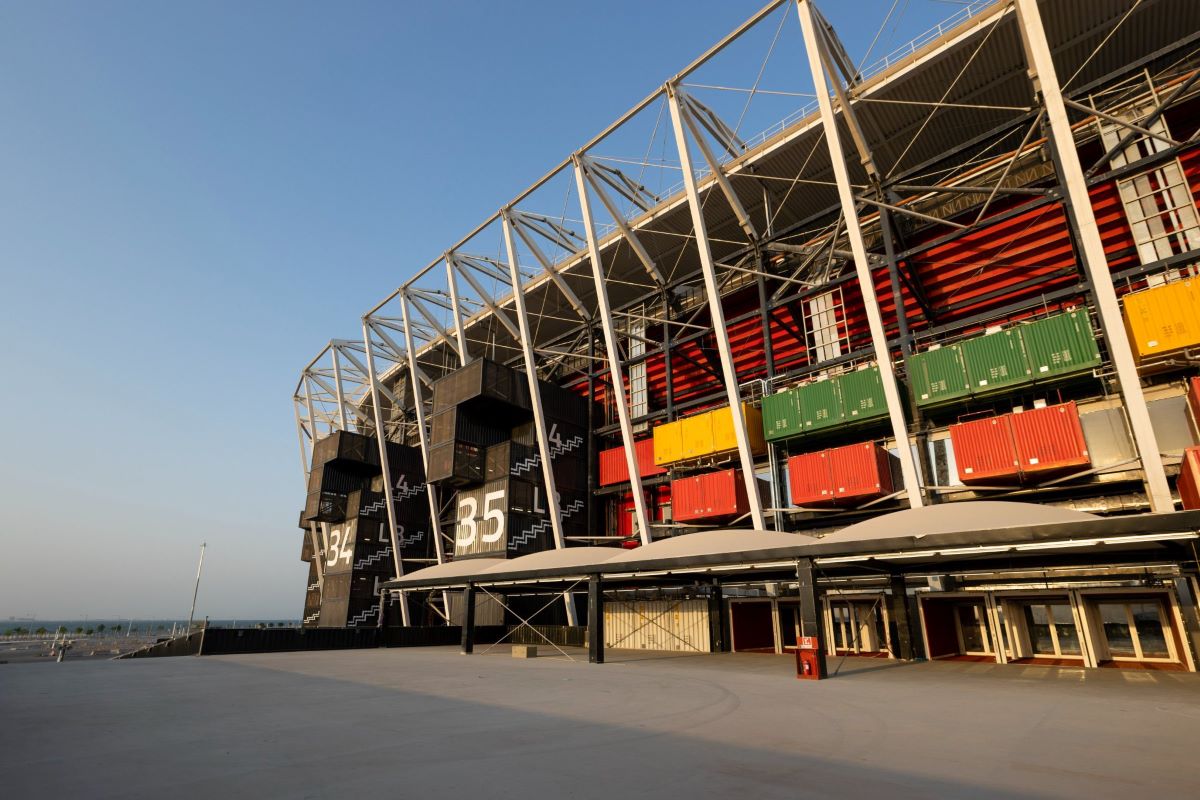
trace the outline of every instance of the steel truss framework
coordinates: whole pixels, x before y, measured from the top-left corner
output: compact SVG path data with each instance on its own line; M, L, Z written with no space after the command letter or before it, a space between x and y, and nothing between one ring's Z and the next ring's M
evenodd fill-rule
M728 327L759 315L763 321L766 385L777 388L810 375L873 359L880 367L893 441L912 441L923 423L896 383L917 342L958 331L1016 309L1001 308L943 323L906 261L930 249L1031 208L1062 206L1078 267L1061 296L1086 296L1097 312L1154 511L1174 508L1133 357L1123 333L1113 281L1195 260L1195 251L1110 274L1087 189L1162 162L1195 143L1199 132L1173 139L1151 129L1164 110L1197 93L1200 33L1179 39L1178 30L1200 30L1200 9L1180 0L975 1L946 23L868 68L856 68L812 0L775 0L364 314L361 341L334 340L304 369L293 399L305 471L312 441L331 430L358 430L420 446L426 459L429 386L434 379L481 356L521 366L530 380L546 493L557 506L537 382L538 378L615 395L616 422L596 421L593 432L618 436L626 452L636 536L648 544L653 531L633 448L637 427L720 402L735 405L747 398L734 363ZM772 51L789 25L804 56L797 97L816 99L749 143L700 94L719 87L698 82L706 67L758 26L778 24ZM786 373L776 370L768 325L773 311L839 287L862 286L870 344ZM711 338L718 355L708 369L722 390L676 403L668 376L665 406L634 416L629 393L630 370L661 356L667 364L683 345ZM668 118L670 159L621 159L602 155L602 148L653 114ZM752 527L784 526L779 495L761 499L744 419L733 414L738 465L745 479ZM923 455L898 446L903 482L900 494L914 508L932 499L921 478ZM1099 122L1118 126L1122 139L1092 164L1081 163L1078 146L1096 137ZM1137 137L1152 137L1159 151L1122 167L1111 167L1109 159ZM679 170L683 183L653 193L633 168ZM886 329L871 271L885 268L897 324ZM428 491L440 562L448 557L440 525L446 501L431 484ZM757 287L758 307L729 317L724 302L733 292ZM1139 118L1113 112L1150 85L1153 103ZM914 331L901 294L911 294L928 323ZM566 195L560 215L537 211L559 189ZM664 331L659 341L639 335L635 320L648 321ZM551 508L555 544L565 546L557 508ZM939 232L913 241L914 230Z

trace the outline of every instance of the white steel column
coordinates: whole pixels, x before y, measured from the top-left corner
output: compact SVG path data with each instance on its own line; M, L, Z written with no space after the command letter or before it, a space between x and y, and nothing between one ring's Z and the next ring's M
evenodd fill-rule
M520 340L534 419L537 443L541 461L547 508L556 550L565 548L560 505L547 436L545 416L541 398L532 341L515 245L513 240L512 223L508 209L501 209L502 228L513 292L513 299L520 332ZM578 618L572 597L568 591L563 593L569 625L573 627L578 626Z
M701 203L698 192L678 96L673 84L667 84L666 89L676 143L683 173L685 188L692 219L696 244L706 288L711 324L717 344L749 505L753 527L761 531L766 528L745 419L742 412L737 375L733 364L729 339Z
M429 479L429 448L416 357L407 307L408 301L403 289L399 295L402 324L405 340L405 347L409 368L411 388L413 392L414 406L431 519L431 524L435 541L436 558L439 564L446 562L441 529L437 487ZM445 611L448 617L450 608L447 604Z
M394 572L397 579L404 576L397 530L392 479L387 451L387 442L385 434L369 324L369 318L363 317L362 326L368 380L370 388L374 419L383 479L384 498L387 512L386 518L389 529L389 538L393 553ZM408 605L404 592L400 592L401 621L404 626L410 626ZM383 614L384 596L380 595L380 609Z
M580 156L576 154L572 158L582 218L585 230L598 307L598 313L605 339L610 380L615 398L623 445L635 508L635 528L642 544L649 545L652 539L644 494L637 459L629 407L627 402L623 371L620 361L620 353L613 324L611 307L604 276L602 262L595 230L586 180Z
M908 434L900 393L888 344L856 208L848 171L826 80L810 0L796 0L810 68L815 88L847 233L850 242L862 295L893 434L896 441L903 482L910 507L915 508L924 506L924 497Z
M331 341L330 347L335 383L335 392L339 418L342 431L348 431L345 410L345 401L341 376L340 363L337 348Z
M451 252L446 252L445 258L447 281L456 338L459 348L459 354L460 365L464 366L470 361L468 352L462 316L458 296L456 270L453 262L454 256Z
M302 473L305 479L305 486L307 492L307 483L309 472L309 465L311 462L311 456L307 453L307 449L305 445L305 430L304 425L301 419L299 408L299 398L294 396L294 403L293 403L299 443L299 452L302 468Z
M1143 469L1148 499L1153 512L1172 512L1174 504L1130 345L1087 188L1066 109L1036 0L1016 0L1018 23L1025 46L1031 80L1044 103L1051 130L1051 139L1063 174L1059 176L1068 197L1070 210L1079 235L1084 267L1089 280L1107 345L1117 375L1118 383Z

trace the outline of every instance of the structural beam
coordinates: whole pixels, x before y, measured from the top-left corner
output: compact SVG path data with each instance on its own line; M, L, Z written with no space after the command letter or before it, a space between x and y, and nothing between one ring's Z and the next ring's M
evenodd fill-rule
M731 349L702 206L699 196L679 97L675 86L669 83L666 88L677 150L682 168L686 194L691 214L698 255L705 284L711 325L716 342L724 380L753 527L763 531L766 527L745 418L742 413L738 379L733 363Z
M594 575L589 578L588 589L588 659L590 663L604 663L604 605L603 584L600 575Z
M470 358L467 348L462 309L459 302L455 257L452 252L446 252L445 257L448 290L450 295L455 334L458 345L460 363L465 366L469 362Z
M559 496L557 490L543 404L537 372L531 332L521 282L510 210L504 208L501 212L503 235L513 290L513 298L520 334L519 341L521 346L534 420L538 450L540 456L547 508L556 549L563 549L565 545ZM578 626L578 619L573 600L569 592L564 592L564 598L569 625Z
M613 322L613 314L605 279L602 260L592 214L583 159L578 153L574 159L574 170L582 218L585 230L598 306L598 316L604 333L611 387L614 395L635 509L635 527L642 544L647 546L651 541L648 513L635 451L635 444L619 349Z
M345 409L345 400L343 388L343 384L337 347L331 344L330 349L334 375L335 387L335 395L338 411L338 416L342 432L348 430Z
M1036 0L1016 0L1018 26L1025 46L1030 78L1045 106L1052 146L1063 174L1059 176L1068 200L1068 211L1079 235L1082 260L1095 303L1143 470L1147 496L1153 512L1172 512L1175 507L1133 356L1083 172L1066 108Z
M866 247L857 213L854 195L824 72L810 0L796 0L810 69L814 83L827 145L837 185L842 212L868 320L872 343L879 369L893 435L896 442L904 487L911 508L924 506L923 491L909 440L903 405L872 276Z
M383 479L383 490L387 513L386 517L389 530L389 540L391 544L395 577L398 579L404 575L399 541L397 535L397 525L392 476L389 463L387 442L384 429L379 389L373 354L373 350L368 318L363 318L362 326L367 374L372 403L375 428ZM408 605L402 591L400 604L402 625L406 627L410 625ZM380 599L381 619L385 597L381 594Z

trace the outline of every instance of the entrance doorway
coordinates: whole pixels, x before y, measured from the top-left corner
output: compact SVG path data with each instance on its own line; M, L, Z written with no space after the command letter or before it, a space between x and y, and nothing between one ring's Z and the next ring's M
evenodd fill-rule
M1165 668L1181 663L1168 606L1162 597L1114 597L1089 598L1087 606L1096 645L1096 656L1099 666L1137 666Z
M887 656L887 634L881 596L864 598L829 597L828 602L828 613L830 653L836 655L854 655Z

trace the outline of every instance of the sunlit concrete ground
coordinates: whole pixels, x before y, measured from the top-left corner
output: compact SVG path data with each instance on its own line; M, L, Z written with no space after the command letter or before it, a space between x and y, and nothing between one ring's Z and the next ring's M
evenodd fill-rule
M797 681L789 658L747 654L663 657L623 651L605 665L587 665L583 653L518 661L506 647L467 657L448 647L0 666L0 795L7 797L438 797L607 798L652 797L941 796L1193 796L1200 783L1200 677L1186 674L940 663L901 665L866 659L831 660L839 677L821 682Z

